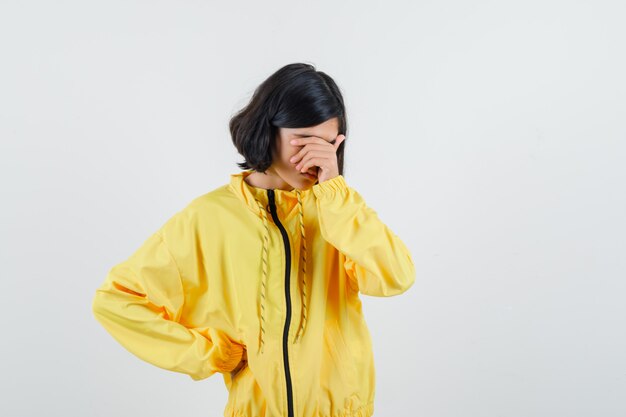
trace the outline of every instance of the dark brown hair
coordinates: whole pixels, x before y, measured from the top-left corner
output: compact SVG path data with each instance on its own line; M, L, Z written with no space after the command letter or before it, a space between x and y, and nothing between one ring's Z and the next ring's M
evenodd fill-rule
M313 65L305 63L293 63L284 66L271 75L256 88L248 104L231 117L229 125L232 140L238 152L244 157L245 161L236 163L241 169L252 169L259 172L265 172L272 162L272 148L276 139L279 127L292 128L301 128L315 126L334 117L338 117L339 133L347 136L347 124L345 108L342 95L339 88L332 78L323 72L317 71ZM338 173L343 176L345 139L337 149Z

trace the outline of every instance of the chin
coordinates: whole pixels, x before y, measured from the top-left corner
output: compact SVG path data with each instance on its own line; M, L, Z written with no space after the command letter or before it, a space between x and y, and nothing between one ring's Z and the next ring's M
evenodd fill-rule
M318 178L314 179L304 176L300 175L299 174L300 184L302 184L302 188L309 188L316 184L318 182Z

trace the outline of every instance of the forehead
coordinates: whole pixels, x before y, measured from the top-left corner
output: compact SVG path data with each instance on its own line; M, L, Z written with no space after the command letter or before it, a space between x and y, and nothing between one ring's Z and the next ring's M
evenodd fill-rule
M324 126L320 125L315 127L293 128L286 128L282 129L287 137L292 138L316 137L331 142L336 138L339 133L336 124L335 126L329 125Z
M315 126L300 128L282 128L288 137L317 137L329 141L333 141L338 134L338 123L336 119L332 119Z
M293 133L288 136L293 137L316 137L330 142L334 140L335 135L331 135L327 137L321 136L319 134L305 133Z

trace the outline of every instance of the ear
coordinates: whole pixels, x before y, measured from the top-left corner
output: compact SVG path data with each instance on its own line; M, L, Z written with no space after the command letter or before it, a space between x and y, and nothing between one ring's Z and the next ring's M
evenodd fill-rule
M334 144L335 150L337 150L341 143L345 140L346 136L342 134L338 136L335 143Z

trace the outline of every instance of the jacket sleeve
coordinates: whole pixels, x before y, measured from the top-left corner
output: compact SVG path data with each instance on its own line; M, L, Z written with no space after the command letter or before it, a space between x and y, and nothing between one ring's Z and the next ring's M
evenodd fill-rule
M367 295L385 297L401 294L411 287L415 280L415 267L409 251L405 245L379 218L375 210L367 206L360 194L348 185L342 175L338 176L314 185L313 190L318 208L320 228L322 236L345 256L344 267L354 287L360 292Z
M144 361L165 369L186 374L196 381L206 378L217 372L229 372L237 366L242 357L244 347L226 337L224 333L212 328L192 329L179 323L185 299L183 285L177 264L160 233L156 231L126 260L111 268L103 284L97 289L92 302L92 311L99 323L126 349Z

